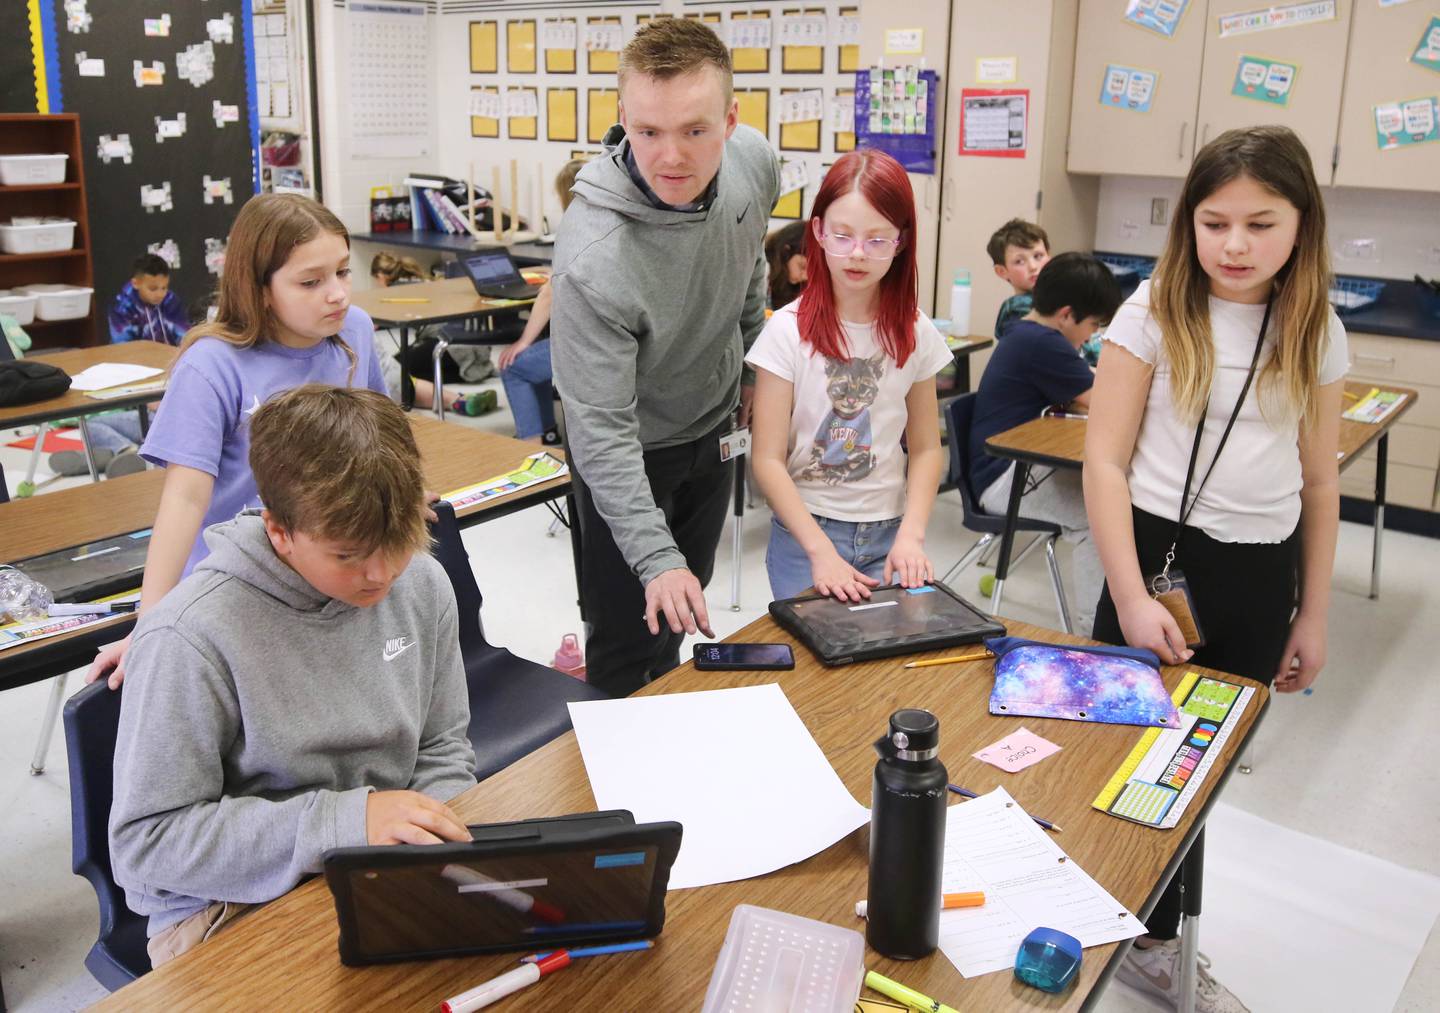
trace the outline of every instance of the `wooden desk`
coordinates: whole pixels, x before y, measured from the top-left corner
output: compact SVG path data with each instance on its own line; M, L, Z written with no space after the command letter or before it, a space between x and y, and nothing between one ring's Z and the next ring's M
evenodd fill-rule
M154 522L164 481L164 470L156 468L138 474L0 504L0 533L4 534L4 558L8 560L23 559L83 543L147 528ZM427 489L443 494L506 472L536 450L535 445L414 414L409 418L420 450ZM99 646L127 636L134 623L134 615L123 615L66 634L0 652L0 690L12 688L88 665ZM462 528L506 515L570 495L571 483L568 475L548 480L502 498L474 503L456 512ZM578 532L572 523L572 546L578 566ZM564 458L563 450L548 448L555 456Z
M43 422L124 408L138 407L159 399L163 392L153 391L107 400L93 398L84 393L72 389L55 398L26 405L0 408L0 429L16 428ZM73 376L94 365L105 363L135 364L168 370L173 362L177 349L171 346L149 341L136 341L118 344L108 344L46 355L33 360L54 366ZM146 383L165 379L164 375L135 382Z
M1041 417L987 439L986 446L991 455L1016 460L1016 472L1007 509L1006 525L996 563L996 579L991 611L999 614L1003 584L1007 576L1021 498L1030 467L1034 465L1074 468L1083 467L1086 420ZM1419 395L1415 390L1394 386L1385 388L1408 395L1401 406L1376 425L1342 419L1339 437L1339 469L1343 471L1374 443L1377 452L1374 502L1376 507L1372 538L1371 600L1378 598L1381 560L1381 537L1384 527L1385 488L1389 430L1415 403ZM1355 397L1343 399L1342 411L1347 410L1375 385L1367 382L1346 381L1345 391Z
M971 753L1032 720L989 716L990 669L987 662L904 671L898 658L827 670L766 616L749 625L730 640L795 644L797 668L790 672L698 672L688 663L640 692L646 695L778 682L851 794L868 803L875 757L871 744L896 708L923 705L940 717L941 755L953 780L983 792L1001 783L1031 812L1052 818L1065 828L1057 843L1118 901L1142 917L1149 913L1200 827L1269 698L1261 685L1225 676L1255 688L1257 695L1178 828L1168 832L1142 827L1089 808L1092 800L1138 740L1142 728L1040 719L1044 735L1064 748L1055 758L1011 776L970 758ZM196 949L110 996L99 1009L261 1008L435 1010L441 1001L515 966L516 953L352 969L339 964L333 902L322 880L314 879L250 915ZM734 906L749 902L863 931L853 906L867 891L868 826L860 828L817 856L766 876L669 894L666 927L650 953L580 962L496 1009L619 1010L699 1010ZM866 965L962 1011L1082 1009L1095 999L1129 944L1089 947L1075 987L1056 997L1020 985L1006 972L965 980L941 952L914 962L895 962L868 952ZM469 823L501 821L594 810L595 806L573 731L458 797L454 807ZM1082 640L1012 621L1010 633L1058 642ZM1165 669L1165 682L1173 689L1188 667Z
M402 403L408 411L413 405L413 384L407 369L403 368L409 341L410 328L452 321L486 317L529 306L534 300L497 300L479 296L470 280L462 277L407 285L371 289L355 293L351 303L371 315L376 326L399 328L399 351L402 367ZM444 409L439 357L444 348L437 347L434 408L439 419L443 420Z
M460 255L474 252L480 249L505 246L520 267L550 264L553 259L554 243L518 242L507 245L494 242L493 235L482 234L481 239L476 240L469 236L452 235L426 230L411 230L351 234L352 241L384 246L394 246Z

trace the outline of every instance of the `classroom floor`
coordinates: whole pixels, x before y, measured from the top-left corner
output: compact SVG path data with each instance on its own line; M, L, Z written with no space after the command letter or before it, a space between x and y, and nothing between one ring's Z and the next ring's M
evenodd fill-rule
M1258 736L1252 776L1234 775L1223 798L1230 811L1212 827L1211 853L1258 853L1268 873L1264 895L1233 877L1209 872L1200 947L1214 958L1213 972L1260 1013L1303 1008L1386 1012L1440 1009L1440 901L1440 768L1424 758L1440 702L1440 681L1432 678L1434 617L1440 614L1440 541L1387 532L1382 598L1368 601L1370 529L1343 523L1336 567L1328 665L1313 696L1276 699ZM21 1012L80 1009L105 995L81 965L95 934L96 906L87 883L70 872L69 805L63 742L57 732L42 777L27 773L50 687L43 683L0 695L0 810L8 814L0 840L0 977L10 1009ZM563 531L547 538L550 514L538 508L467 529L464 536L486 600L483 616L490 639L540 663L548 664L564 633L579 630L568 538ZM731 612L731 531L727 528L707 598L717 634L724 636L763 614L769 599L763 561L769 514L762 505L747 516L742 535L740 610ZM1032 557L1007 582L1005 614L1051 627L1056 623L1045 565ZM943 572L971 543L952 493L938 503L928 541L938 572ZM1285 982L1355 976L1368 971L1363 992L1324 1004L1303 1003ZM1360 919L1337 907L1336 876L1389 885ZM1108 1013L1154 1009L1146 1000L1116 982L1097 1006ZM26 453L0 446L0 459L12 486L23 473ZM503 411L463 422L509 436L510 416ZM973 568L953 582L960 592L978 597ZM1404 918L1390 910L1410 902ZM1294 917L1314 909L1325 917Z

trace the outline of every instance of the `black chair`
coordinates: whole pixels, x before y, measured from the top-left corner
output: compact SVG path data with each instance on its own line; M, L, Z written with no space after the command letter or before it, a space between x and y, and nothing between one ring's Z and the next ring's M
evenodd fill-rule
M562 672L518 657L486 640L480 618L482 600L451 504L441 501L433 504L438 520L431 526L435 541L433 553L449 575L457 600L460 644L466 675L471 716L468 734L476 755L476 779L483 780L571 729L568 702L610 699L608 694Z
M111 691L103 679L82 689L67 701L62 712L69 766L72 819L72 869L89 880L96 893L100 912L99 936L84 960L87 970L111 992L148 972L151 967L146 947L147 919L128 909L123 890L114 882L109 852L108 825L113 795L113 762L123 690Z
M982 536L943 577L943 582L950 583L952 578L978 557L1005 528L1005 517L983 511L970 483L971 467L969 444L976 394L972 392L961 395L946 403L944 409L951 457L950 480L960 492L965 528ZM1016 532L1033 532L1037 536L1009 563L1012 570L1040 543L1044 546L1057 608L1063 629L1068 633L1074 633L1054 545L1062 533L1061 525L1052 522L1019 516L1016 521ZM1002 590L997 581L996 596Z

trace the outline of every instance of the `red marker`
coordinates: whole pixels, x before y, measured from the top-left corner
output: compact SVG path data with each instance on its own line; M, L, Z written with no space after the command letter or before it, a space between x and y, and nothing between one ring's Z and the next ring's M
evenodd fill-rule
M526 964L441 1003L441 1013L470 1013L488 1006L534 983L545 975L570 965L571 960L568 951L560 950L535 963Z

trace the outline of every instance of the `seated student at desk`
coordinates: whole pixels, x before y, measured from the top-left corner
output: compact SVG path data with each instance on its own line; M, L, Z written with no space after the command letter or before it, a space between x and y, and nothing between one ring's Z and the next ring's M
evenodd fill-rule
M1111 270L1091 256L1068 252L1050 260L1040 272L1034 287L1034 309L1010 326L1003 341L998 342L978 388L970 437L971 485L985 511L1002 516L1007 510L1014 464L987 454L985 440L1039 416L1047 406L1073 403L1087 407L1094 376L1078 350L1109 321L1122 300ZM1076 631L1088 636L1105 576L1089 530L1079 470L1034 468L1020 509L1024 516L1059 523L1074 548L1073 593L1076 605Z
M250 906L274 899L320 868L323 852L335 847L470 840L466 826L443 802L474 785L474 755L467 737L469 713L453 590L440 565L428 556L419 454L403 410L376 392L311 384L278 395L257 409L250 423L250 462L265 511L247 511L204 532L211 555L142 618L132 639L115 755L110 844L114 875L133 910L148 917L152 966L159 966L207 938Z

